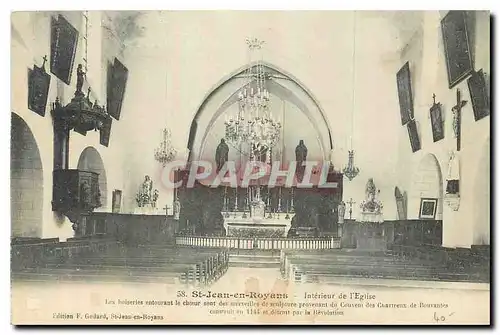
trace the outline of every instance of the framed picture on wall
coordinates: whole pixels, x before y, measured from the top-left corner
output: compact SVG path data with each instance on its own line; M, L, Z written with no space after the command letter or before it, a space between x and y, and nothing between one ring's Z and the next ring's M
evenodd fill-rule
M112 196L112 212L114 213L118 213L121 211L121 207L122 191L120 190L114 190Z
M444 129L442 115L441 104L439 103L434 103L430 110L431 124L433 137L433 141L436 142L444 138Z
M407 123L407 127L411 146L412 152L415 152L421 149L420 139L419 139L416 122L415 120L411 120L411 121Z
M466 20L466 11L455 11L451 10L441 21L441 26L446 62L449 87L451 89L468 76L473 70L473 66Z
M485 76L481 68L481 70L472 73L471 77L467 80L472 103L475 121L477 121L485 117L490 114L490 105L489 94L486 83Z
M110 138L112 123L112 118L108 115L106 115L106 118L103 125L100 130L100 144L104 146L108 147Z
M420 210L419 215L420 219L435 219L438 199L436 198L422 198L421 201L420 206Z
M51 49L50 70L55 76L68 85L70 84L78 41L79 35L78 30L69 23L63 15L58 15L58 17L52 17L51 24Z
M406 62L401 69L397 72L397 85L399 102L400 110L401 121L402 125L406 125L411 119L413 115L413 102L411 80L411 75L410 71L409 62Z
M28 108L32 111L38 114L43 117L45 113L49 91L50 81L50 74L46 73L45 66L45 60L41 68L35 65L33 69L28 69Z
M125 94L126 87L128 78L128 68L115 57L114 63L108 63L107 74L107 108L109 115L118 120L120 119L122 106Z

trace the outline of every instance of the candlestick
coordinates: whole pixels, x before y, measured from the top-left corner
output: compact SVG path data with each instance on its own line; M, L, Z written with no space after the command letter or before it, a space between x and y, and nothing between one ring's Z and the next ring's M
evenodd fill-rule
M279 187L278 196L278 212L281 212L282 211L281 202L281 187Z
M238 195L237 188L235 188L235 203L234 210L235 212L238 211Z

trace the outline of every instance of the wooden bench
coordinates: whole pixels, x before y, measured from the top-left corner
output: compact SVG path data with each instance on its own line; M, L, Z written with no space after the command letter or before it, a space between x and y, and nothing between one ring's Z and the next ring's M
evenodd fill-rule
M199 286L208 285L219 279L227 270L229 262L229 256L226 250L212 248L203 250L165 246L156 246L152 247L140 246L130 247L111 240L82 238L84 239L72 239L52 245L42 258L37 262L25 262L24 266L13 269L12 279L51 281L51 280L88 280L100 281L176 283Z
M478 247L474 246L470 248L449 248L440 246L423 244L414 246L406 245L392 245L392 251L394 256L409 260L415 259L422 260L428 260L446 269L451 272L460 273L467 273L473 280L477 280L483 282L489 282L490 278L490 259L489 246L482 246Z
M342 277L357 278L395 279L416 280L464 281L482 282L486 281L477 273L446 267L438 261L443 256L427 258L417 257L418 251L401 248L401 252L410 253L416 256L412 258L401 258L381 253L348 253L336 251L318 253L314 252L283 251L280 257L280 267L282 275L285 279L297 282L319 282L326 283Z

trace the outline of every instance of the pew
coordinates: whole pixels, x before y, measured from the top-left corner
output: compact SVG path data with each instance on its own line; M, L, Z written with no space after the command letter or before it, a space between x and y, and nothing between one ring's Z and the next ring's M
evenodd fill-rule
M58 238L51 238L49 239L41 239L25 240L20 243L17 241L11 243L11 268L13 271L28 267L39 266L50 260L56 260L61 261L74 255L88 251L93 252L104 252L110 244L116 244L116 241L105 239L90 239L79 241L75 241L69 240L61 243Z
M419 260L428 261L437 264L446 269L452 272L461 273L466 273L471 280L482 282L490 282L490 246L471 246L471 248L450 248L433 245L420 244L418 245L393 245L390 250L394 257L398 257L407 260Z
M215 248L199 249L176 247L165 245L140 245L132 246L120 242L115 239L96 235L88 237L71 238L64 242L55 239L48 241L42 241L34 240L13 245L12 250L13 259L12 274L12 280L47 281L85 281L110 282L176 283L191 286L201 286L210 285L221 277L227 270L229 262L229 256L226 250Z
M378 252L342 251L319 252L315 251L282 251L280 258L280 270L283 278L296 282L319 282L323 283L334 282L340 278L400 279L407 280L469 281L478 282L486 282L485 278L472 271L468 271L463 267L452 267L443 262L443 251L436 249L439 254L435 257L416 258L421 253L423 249L414 248L410 250L406 246L395 248L405 253L410 253L415 257L411 258L396 257L393 253Z

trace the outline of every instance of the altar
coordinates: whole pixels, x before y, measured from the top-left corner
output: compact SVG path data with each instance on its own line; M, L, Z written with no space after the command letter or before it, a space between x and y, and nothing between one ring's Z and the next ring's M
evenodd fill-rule
M267 238L282 237L286 237L291 225L291 216L287 213L281 213L281 211L272 211L270 207L263 201L260 195L260 186L255 189L255 195L249 190L250 197L245 200L246 205L242 208L248 208L248 214L246 210L242 212L237 211L231 212L227 211L223 213L224 225L226 236L237 237L263 237ZM224 206L225 209L229 207Z
M281 237L286 237L291 225L291 215L284 213L274 213L263 218L251 217L245 212L235 212L229 213L229 212L224 215L224 228L227 236L234 237L264 237L268 238Z

